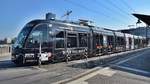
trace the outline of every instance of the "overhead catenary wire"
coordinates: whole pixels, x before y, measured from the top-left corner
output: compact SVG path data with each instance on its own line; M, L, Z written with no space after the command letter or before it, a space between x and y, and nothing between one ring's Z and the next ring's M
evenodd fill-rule
M126 5L126 7L128 7L131 11L136 12L135 8L134 10L133 7L130 6L125 0L121 0L124 5Z
M111 0L107 0L109 3L110 4L120 11L121 12L127 15L131 16L133 16L119 7L113 2Z
M100 6L101 6L107 10L112 11L110 12L116 13L117 12L117 14L121 15L119 16L128 17L126 15L121 13L121 12L115 11L110 8L107 6L101 3L100 1L96 0L91 0L96 2L94 3Z
M116 20L117 22L121 22L126 23L122 21L113 17L111 17L111 16L104 13L103 12L92 9L89 8L85 6L78 3L74 2L70 0L63 0L71 4L86 10L90 12L94 13L98 15L102 15L107 18L111 19L112 21Z
M112 5L121 12L129 16L129 19L130 17L132 21L134 19L131 17L134 17L132 14L125 11L119 7L113 2L111 0L107 0L109 3L110 4Z

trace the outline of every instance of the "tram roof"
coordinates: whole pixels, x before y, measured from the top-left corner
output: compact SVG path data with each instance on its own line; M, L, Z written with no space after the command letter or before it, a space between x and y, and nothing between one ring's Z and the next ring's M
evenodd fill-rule
M60 24L68 26L73 26L77 27L88 28L88 26L84 26L74 22L70 22L58 20L46 20L42 19L44 20L40 19L36 19L38 20L33 20L28 23L29 24L33 24L31 23L35 24L35 25L43 22L44 23L55 23L53 24L57 23L55 24Z
M119 37L124 37L124 33L119 32L115 32L115 35Z
M38 19L36 20L31 21L27 24L31 24L35 25L43 22L43 23L47 23L45 22L49 23L53 23L60 24L68 26L68 25L71 26L77 27L81 29L84 29L80 31L86 30L85 31L90 28L87 26L83 26L76 23L74 23L59 21L60 20L56 21L44 20L45 19L41 20L43 19ZM104 35L114 36L114 31L116 35L117 36L124 36L124 33L118 32L112 30L108 30L104 28L98 27L93 27L93 29L92 27L93 31L101 34Z
M109 30L107 30L104 28L98 27L94 27L93 31L97 33L99 33L103 35L105 35L114 36L114 32Z

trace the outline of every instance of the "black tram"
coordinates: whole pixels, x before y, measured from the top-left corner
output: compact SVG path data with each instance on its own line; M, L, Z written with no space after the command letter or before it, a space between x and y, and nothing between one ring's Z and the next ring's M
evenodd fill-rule
M55 15L51 13L48 13L45 20L34 20L26 24L19 34L16 41L14 45L13 44L12 56L11 58L14 63L19 64L23 64L29 61L37 61L39 58L39 53L43 62L48 61L65 61L77 59L81 59L105 54L123 51L125 51L126 47L131 49L131 45L135 45L130 42L130 40L135 38L131 37L126 38L126 35L120 32L117 32L89 25L88 25L86 21L74 22L70 22L57 20L55 19ZM129 38L129 41L125 40ZM135 42L136 44L139 42Z

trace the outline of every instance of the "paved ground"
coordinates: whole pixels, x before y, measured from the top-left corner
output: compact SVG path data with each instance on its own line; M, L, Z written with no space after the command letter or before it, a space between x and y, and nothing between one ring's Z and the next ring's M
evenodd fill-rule
M9 57L4 57L6 58L0 58L1 62L0 60L0 84L30 84L28 83L33 84L50 84L50 83L65 79L71 77L75 75L84 72L82 71L86 71L84 69L68 67L69 64L63 63L50 64L41 66L41 68L40 68L36 65L32 64L34 65L20 66L22 67L17 66L11 62Z
M146 49L148 50L143 50L132 54L124 55L123 55L125 58L120 59L116 61L111 61L113 62L108 64L110 65L111 63L111 67L103 67L100 61L100 64L98 59L98 61L92 61L87 65L91 67L84 67L87 66L85 60L73 61L67 64L63 62L63 63L50 64L44 65L40 68L36 65L32 64L33 65L20 66L22 67L17 66L10 61L10 56L2 57L0 57L0 84L49 84L64 80L65 79L72 78L77 75L79 75L86 72L90 70L94 67L98 67L99 70L91 75L81 78L82 79L78 84L82 83L87 84L87 83L92 84L118 84L128 84L133 83L139 84L143 83L146 84L150 83L148 75L142 74L141 73L145 71L146 73L149 72L149 68L144 68L145 66L148 67L149 67L148 60L150 52L150 49ZM135 67L139 70L136 71L140 71L142 72L137 72L141 74L139 74L131 73L134 72L131 68L126 68L132 66L132 68L136 68ZM141 63L136 61L138 60L139 61L144 60L143 64L141 65L140 65ZM107 55L106 57L111 57L111 55ZM98 58L91 58L93 59L88 59L91 60L96 59ZM107 61L103 60L104 61L107 63ZM121 61L121 60L125 60L126 61ZM101 57L104 58L106 58L105 57ZM140 64L138 64L136 63L140 63ZM133 58L128 58L131 57ZM142 69L141 66L143 67Z
M51 71L47 71L47 72L42 70L38 70L26 69L22 69L20 70L11 70L11 72L7 71L2 73L0 73L1 74L1 78L0 82L1 82L0 84L50 84L50 83L65 79L66 78L70 77L76 74L79 74L78 70L70 70L66 69L65 71L65 69L60 71L59 70ZM6 75L7 73L8 75L8 76ZM64 72L61 72L62 71Z
M70 84L150 84L150 60L149 62L150 56L150 49L149 49L147 50L146 50L142 52L130 55L132 56L130 57L125 59L119 60L121 61L114 63L116 64L112 64L108 67L103 68L96 71L80 78L76 80L69 82L67 83Z

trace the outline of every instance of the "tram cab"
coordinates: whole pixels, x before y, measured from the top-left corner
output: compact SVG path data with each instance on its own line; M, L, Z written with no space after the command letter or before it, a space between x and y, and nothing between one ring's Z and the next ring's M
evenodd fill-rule
M48 59L51 55L53 46L52 43L52 33L51 35L52 28L50 24L42 22L42 20L35 20L30 22L23 28L19 34L15 43L13 46L12 59L15 63L22 63L26 62L26 61L31 59L33 60L38 58L38 54L41 53L41 56L43 61L47 61Z

